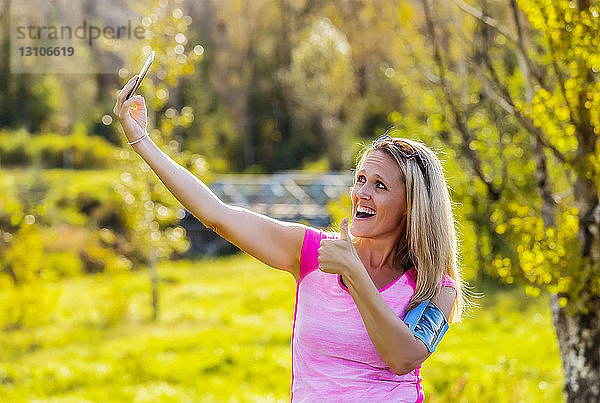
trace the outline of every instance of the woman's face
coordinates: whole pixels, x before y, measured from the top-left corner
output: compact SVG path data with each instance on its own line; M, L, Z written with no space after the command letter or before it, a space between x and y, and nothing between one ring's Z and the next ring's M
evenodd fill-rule
M363 164L358 170L355 177L355 183L351 193L353 209L353 220L349 232L356 237L365 238L390 239L395 242L404 231L407 212L405 186L400 170L396 161L387 151L376 149L367 153Z

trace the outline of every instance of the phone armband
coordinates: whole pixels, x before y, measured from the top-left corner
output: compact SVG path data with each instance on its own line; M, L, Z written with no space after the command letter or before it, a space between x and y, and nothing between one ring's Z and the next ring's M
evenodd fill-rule
M433 302L427 300L422 302L415 308L408 312L403 320L408 326L413 335L422 341L426 346L429 352L433 352L443 337L449 326L447 321L443 313Z

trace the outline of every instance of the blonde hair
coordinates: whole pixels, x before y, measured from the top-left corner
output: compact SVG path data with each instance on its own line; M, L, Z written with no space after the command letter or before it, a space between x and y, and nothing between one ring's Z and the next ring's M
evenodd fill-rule
M405 237L400 239L396 247L394 264L403 270L409 269L411 265L415 266L417 274L415 291L408 307L409 311L425 300L431 300L440 291L443 275L448 275L454 282L457 295L449 322L456 322L461 320L465 304L464 287L457 256L458 250L452 206L445 177L441 163L433 151L421 143L401 138L392 138L391 141L365 147L359 157L358 167L362 166L369 152L379 149L389 153L398 163L406 189L407 215ZM406 142L415 149L421 160L421 168L415 157L408 158L401 152L401 148L394 141ZM429 176L426 182L424 175Z

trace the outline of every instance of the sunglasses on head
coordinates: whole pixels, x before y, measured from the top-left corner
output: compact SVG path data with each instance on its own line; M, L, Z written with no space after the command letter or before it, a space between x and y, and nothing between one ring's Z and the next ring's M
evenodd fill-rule
M381 136L372 143L372 149L383 148L391 145L395 146L402 156L407 159L415 159L420 169L426 184L428 192L430 189L430 181L427 169L419 153L410 143L398 138L393 138L389 135L386 134Z

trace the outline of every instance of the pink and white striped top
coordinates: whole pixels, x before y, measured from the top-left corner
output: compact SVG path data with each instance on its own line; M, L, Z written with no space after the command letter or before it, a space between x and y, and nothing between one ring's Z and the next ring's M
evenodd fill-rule
M292 343L292 402L332 401L355 402L373 401L422 402L424 395L421 385L420 366L406 375L397 375L387 365L379 355L369 337L359 312L348 290L340 281L340 276L318 271L318 250L321 239L337 237L307 227L301 254L299 279L297 284ZM413 268L378 290L385 302L400 318L404 318L408 304L414 293L416 273ZM454 286L451 278L446 275L442 285Z

